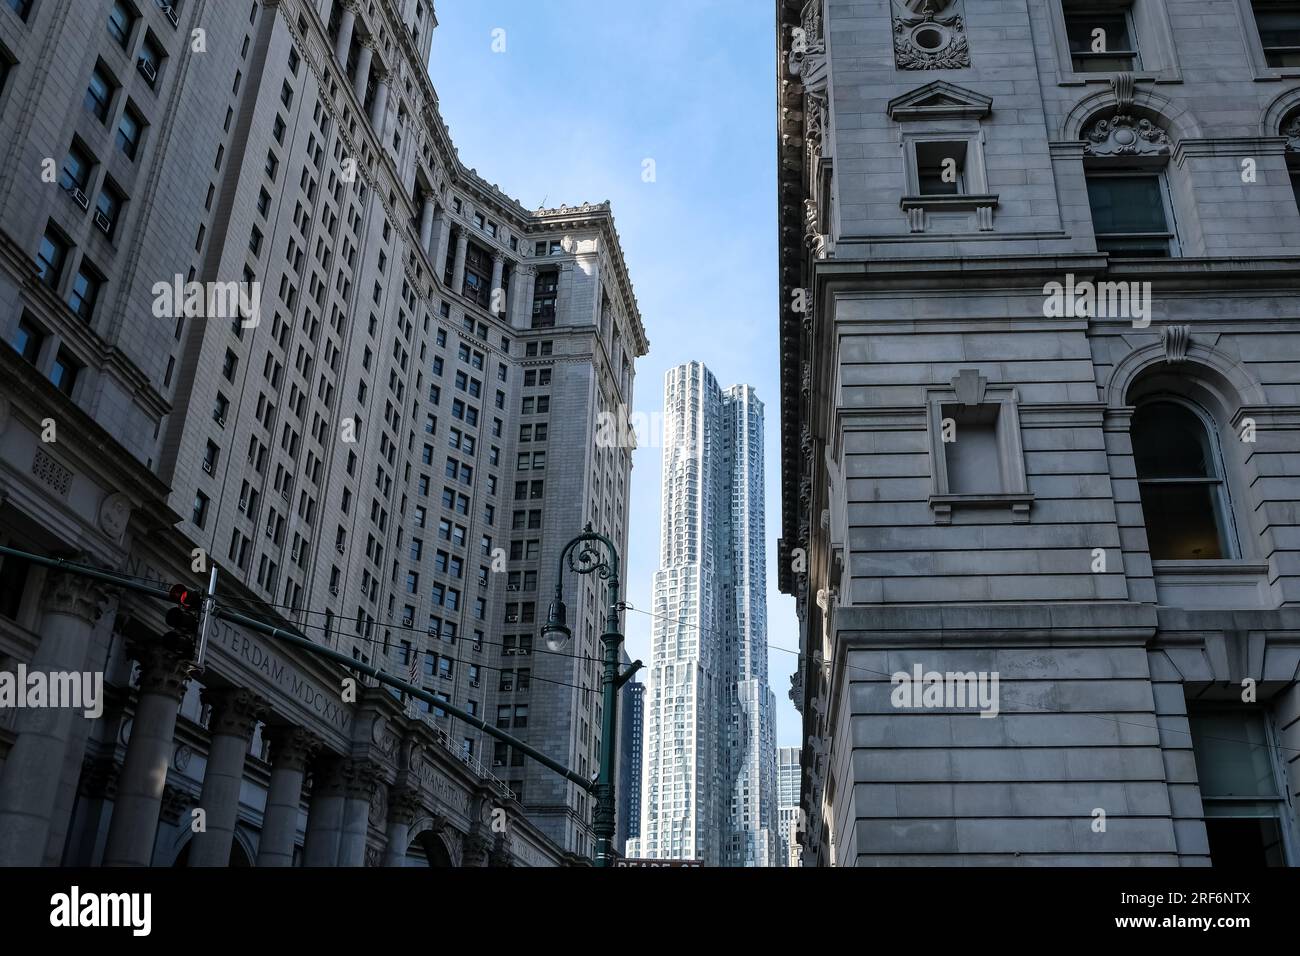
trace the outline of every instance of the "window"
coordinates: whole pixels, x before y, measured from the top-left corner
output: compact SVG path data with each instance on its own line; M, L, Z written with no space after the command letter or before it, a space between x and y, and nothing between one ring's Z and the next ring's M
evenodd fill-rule
M1080 4L1067 2L1064 10L1067 36L1074 71L1084 73L1133 71L1140 68L1131 20L1131 4Z
M84 321L89 322L92 318L95 306L104 283L103 277L84 259L74 280L69 300L69 304L75 314Z
M1118 257L1168 257L1176 253L1171 211L1162 173L1157 172L1110 174L1089 172L1086 179L1095 235L1098 249Z
M88 188L94 161L79 143L74 142L70 148L63 164L60 181L61 187L68 192L79 191L84 194Z
M84 101L85 107L103 123L107 122L113 95L117 87L110 78L107 72L101 64L96 66L91 77Z
M34 0L7 0L7 5L24 21L26 21L31 11Z
M1155 560L1208 560L1234 557L1230 507L1222 464L1208 414L1180 400L1156 399L1140 405L1134 416L1131 433L1137 475L1151 558Z
M15 350L29 363L35 364L38 358L46 336L34 325L24 317L19 324L17 334L13 343Z
M961 369L952 380L952 389L933 389L929 391L931 460L934 467L933 492L929 500L936 524L951 524L953 508L1009 508L1014 522L1027 522L1034 495L1029 494L1021 442L1016 389L1008 386L991 386L973 369Z
M56 288L59 284L70 247L68 243L49 226L43 238L37 257L37 268L41 282L51 288Z
M67 350L60 348L50 372L50 380L58 389L67 395L71 396L80 372L83 366L73 358Z
M140 72L151 87L155 86L165 58L165 53L151 33L147 33L141 47L137 64Z
M108 32L123 50L128 48L132 31L138 16L124 0L114 0L113 6L110 12L107 24Z
M133 160L136 158L145 125L143 121L132 107L128 106L124 112L119 125L116 137L117 148L129 158Z
M106 180L100 191L96 204L96 214L95 221L98 228L109 238L113 237L125 203L125 196L118 188Z
M1252 5L1260 39L1268 66L1275 68L1300 67L1300 10L1294 2L1278 2L1274 0L1257 0Z
M1217 867L1286 866L1295 862L1288 851L1290 807L1286 798L1276 739L1268 713L1257 704L1250 709L1207 707L1189 712L1188 718L1212 866Z
M208 509L209 501L208 497L201 492L197 492L195 498L192 513L192 521L197 527L202 528L205 523Z
M965 185L966 143L962 141L920 142L915 145L919 194L924 195L959 195L967 192Z

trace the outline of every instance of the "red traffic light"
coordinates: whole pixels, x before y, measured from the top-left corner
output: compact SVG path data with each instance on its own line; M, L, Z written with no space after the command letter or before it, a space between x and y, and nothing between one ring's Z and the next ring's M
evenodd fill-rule
M193 590L182 584L174 584L169 591L169 597L181 607L189 611L196 612L200 610L203 597L201 593Z

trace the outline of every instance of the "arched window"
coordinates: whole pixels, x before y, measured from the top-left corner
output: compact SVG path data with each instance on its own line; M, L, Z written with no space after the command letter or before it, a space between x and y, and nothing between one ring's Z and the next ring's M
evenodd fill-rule
M1237 552L1224 469L1210 417L1188 403L1170 398L1157 398L1140 405L1133 420L1131 436L1151 559L1156 560L1209 560L1237 557Z

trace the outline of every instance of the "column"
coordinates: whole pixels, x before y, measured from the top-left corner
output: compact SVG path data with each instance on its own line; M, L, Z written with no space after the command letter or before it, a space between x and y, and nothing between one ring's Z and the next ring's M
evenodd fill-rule
M336 866L344 812L343 772L347 761L343 758L331 757L317 765L313 773L313 781L304 850L304 867Z
M353 79L353 88L357 101L364 108L374 48L374 41L372 37L367 36L360 39L355 75Z
M151 862L168 767L174 746L174 734L178 711L193 669L193 647L187 642L169 642L162 638L145 642L131 642L127 650L141 665L140 690L123 768L121 772L103 862L104 866L148 866Z
M40 866L43 859L66 757L76 721L85 719L84 710L66 707L43 707L19 709L16 724L16 739L0 774L0 866ZM102 614L110 594L104 586L91 579L58 571L49 572L42 596L42 639L27 669L28 673L82 672L93 627ZM25 694L28 687L18 687L18 693Z
M431 192L423 192L420 225L420 238L421 244L426 253L432 257L431 248L436 208L434 197Z
M458 235L455 254L453 278L451 291L455 294L459 295L463 294L465 267L468 245L468 233L463 228Z
M388 142L386 123L387 109L391 79L391 73L381 65L376 69L376 92L371 111L371 122L377 136L386 146Z
M380 780L378 769L372 762L352 761L351 771L346 779L343 821L337 865L341 867L357 867L364 866L371 803Z
M511 324L516 328L527 328L531 325L530 316L535 289L536 277L536 268L532 266L525 266L521 264L512 283L515 299Z
M279 725L264 728L264 736L270 741L271 772L257 860L258 867L287 867L292 866L305 770L320 747L320 740L306 730L295 726Z
M430 251L438 280L442 281L446 271L446 266L450 243L451 221L445 206L439 203L436 209L434 220L433 245Z
M205 811L205 830L194 835L187 864L192 867L226 867L229 863L238 811L245 759L253 733L267 706L266 701L246 689L219 690L205 689L202 695L203 703L212 707L208 726L211 738L201 794L198 807Z
M504 255L498 251L493 254L493 269L490 290L489 310L495 315L503 314L505 303L499 297L504 274ZM500 309L495 307L498 302L502 305Z
M406 856L411 839L410 828L422 807L419 792L411 788L392 788L389 795L387 842L383 862L384 867L404 867Z
M357 8L354 0L341 0L343 5L335 48L336 58L342 67L346 70L348 55L350 50Z

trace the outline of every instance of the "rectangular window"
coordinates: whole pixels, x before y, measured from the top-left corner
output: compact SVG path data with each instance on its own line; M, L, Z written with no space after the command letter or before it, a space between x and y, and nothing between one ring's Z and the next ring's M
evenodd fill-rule
M145 123L129 104L120 121L116 137L116 143L119 150L129 158L135 160L142 137Z
M27 362L35 364L38 358L46 336L33 324L25 318L19 321L17 334L13 343L15 349Z
M107 23L108 31L121 48L125 49L129 47L130 38L137 15L124 0L114 0Z
M51 288L58 288L70 246L52 227L47 227L37 257L37 268L41 282Z
M1212 865L1216 867L1288 866L1288 828L1285 817L1291 812L1285 794L1278 749L1268 715L1257 703L1250 710L1212 707L1191 711L1188 717Z
M1064 8L1067 35L1074 72L1098 72L1109 73L1136 70L1140 67L1131 19L1131 3L1072 3L1067 1Z
M103 277L84 259L74 280L69 300L69 304L75 314L84 321L89 322L93 315L94 309L104 282Z
M1260 39L1268 65L1277 68L1300 66L1300 10L1294 2L1278 2L1274 0L1257 0L1252 4Z
M967 192L965 182L966 144L963 140L933 142L919 142L915 145L919 191L920 195L961 195Z
M1120 175L1088 174L1086 181L1098 249L1119 257L1168 257L1174 254L1172 220L1162 176L1158 173L1127 173Z
M98 64L93 71L84 101L85 107L103 123L107 122L112 100L116 87L103 66Z

